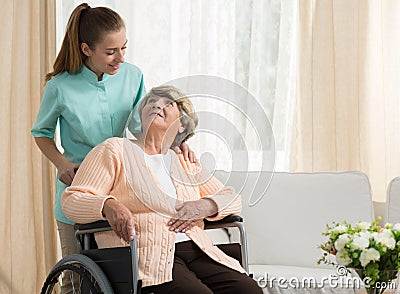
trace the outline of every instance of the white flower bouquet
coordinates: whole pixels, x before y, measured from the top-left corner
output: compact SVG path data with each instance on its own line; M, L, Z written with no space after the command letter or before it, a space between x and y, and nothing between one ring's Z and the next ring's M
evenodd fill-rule
M383 293L389 282L397 277L398 270L400 269L400 224L393 225L388 223L383 227L378 225L379 218L371 223L363 222L359 222L353 225L346 222L340 223L335 222L331 225L327 225L327 229L322 234L328 237L328 242L318 245L324 252L323 256L318 260L318 264L322 263L338 265L356 269L361 279L369 278L369 284L367 290L368 293ZM336 256L336 262L332 262L331 257Z

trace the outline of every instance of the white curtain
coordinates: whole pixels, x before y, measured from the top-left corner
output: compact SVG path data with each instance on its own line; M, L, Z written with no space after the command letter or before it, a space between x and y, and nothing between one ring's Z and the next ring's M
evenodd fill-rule
M253 0L249 1L215 0L178 0L120 1L111 0L107 1L89 1L92 6L107 6L119 12L126 22L128 43L126 60L137 65L143 70L147 89L162 84L175 84L191 95L201 119L197 134L188 142L199 158L210 167L218 169L264 170L289 170L291 129L293 118L296 32L295 28L298 8L298 2L289 0ZM67 20L73 8L84 1L58 1L58 39L60 45Z
M236 24L236 57L235 80L249 90L257 99L266 113L273 127L276 158L275 171L288 171L290 166L291 136L292 132L295 90L296 54L296 28L298 19L298 1L282 0L272 0L266 1L254 0L252 1L237 1ZM255 109L256 105L249 103L247 107L249 115L256 113Z
M368 175L371 184L374 201L384 202L386 198L386 190L389 182L400 173L400 158L399 154L400 136L398 129L400 121L400 93L399 89L400 79L400 20L398 16L400 12L400 2L395 0L380 1L376 0L360 1L332 0L326 1L310 0L301 0L300 4L298 78L298 86L295 129L293 143L292 170L310 172L327 171L360 170Z

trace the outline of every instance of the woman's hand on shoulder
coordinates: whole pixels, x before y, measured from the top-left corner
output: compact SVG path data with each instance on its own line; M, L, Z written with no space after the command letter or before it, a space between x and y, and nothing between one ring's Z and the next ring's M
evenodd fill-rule
M122 238L125 242L129 243L133 239L134 233L134 222L131 213L127 207L117 200L113 198L108 198L104 203L103 210L103 214L108 221L113 230L117 235L118 237Z
M70 186L75 176L76 172L80 165L78 164L76 164L66 160L66 161L61 164L57 167L58 171L58 176L59 180L68 186Z
M169 223L170 229L177 232L185 232L191 228L196 225L205 218L214 215L218 212L218 208L216 204L212 199L203 198L195 201L189 201L176 205L175 209L177 212L174 218L171 219Z
M179 147L177 146L173 147L173 150L178 154L183 154L185 160L191 160L189 161L193 163L197 162L197 160L194 152L189 147L187 143L183 142Z

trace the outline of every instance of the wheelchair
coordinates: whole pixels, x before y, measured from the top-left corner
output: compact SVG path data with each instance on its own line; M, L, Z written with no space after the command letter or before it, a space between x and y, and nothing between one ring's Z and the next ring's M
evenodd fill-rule
M94 237L94 233L112 230L107 221L98 221L90 224L75 224L77 242L80 249L80 254L75 254L69 255L61 259L52 269L48 275L41 290L41 294L61 293L61 288L62 280L68 279L71 283L72 287L72 293L91 294L99 293L110 294L124 294L128 293L141 294L141 282L138 278L138 263L136 243L136 233L134 239L130 242L130 246L124 247L98 249ZM228 255L238 260L248 273L247 247L246 234L242 217L235 215L230 215L221 220L212 222L205 220L205 229L223 229L232 243L216 245ZM231 234L228 228L237 228L239 233L239 238L238 242L232 242L231 238Z

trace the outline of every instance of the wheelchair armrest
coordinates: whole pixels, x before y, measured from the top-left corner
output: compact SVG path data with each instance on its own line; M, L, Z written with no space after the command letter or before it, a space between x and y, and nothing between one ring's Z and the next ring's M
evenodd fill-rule
M78 236L86 234L90 234L99 232L108 231L112 230L112 229L109 223L105 220L100 220L102 221L91 222L93 223L81 224L75 224L74 227L76 236Z
M74 225L74 229L78 231L91 231L95 232L96 231L111 230L111 227L107 220L101 220L95 222L84 224L76 224ZM204 220L205 228L206 229L218 227L223 227L228 224L230 224L236 222L243 222L243 218L241 216L237 215L229 215L224 218L220 220L216 221L212 221Z
M98 229L111 228L111 227L108 222L109 221L103 220L85 224L75 224L74 227L75 230L87 230Z
M203 229L213 229L218 228L229 227L233 225L231 224L237 223L241 223L243 222L243 218L241 216L237 215L229 215L218 221L209 221L205 219L204 222L205 228Z

